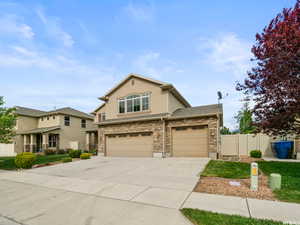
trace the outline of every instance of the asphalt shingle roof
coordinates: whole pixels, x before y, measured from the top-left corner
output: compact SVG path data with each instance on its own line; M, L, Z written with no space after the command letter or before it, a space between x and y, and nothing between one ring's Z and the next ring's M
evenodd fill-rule
M170 116L173 117L195 116L200 115L198 116L213 114L222 114L223 112L223 108L222 104L211 104L213 105L195 106L197 107L183 108L178 109Z
M32 134L39 133L43 133L51 131L60 129L60 126L55 126L53 127L48 127L42 128L38 128L26 131L19 132L16 134Z
M56 114L63 114L78 117L82 118L93 119L93 116L89 114L79 111L69 107L62 108L50 111L43 111L29 108L18 106L16 106L16 114L21 115L34 117L38 117Z

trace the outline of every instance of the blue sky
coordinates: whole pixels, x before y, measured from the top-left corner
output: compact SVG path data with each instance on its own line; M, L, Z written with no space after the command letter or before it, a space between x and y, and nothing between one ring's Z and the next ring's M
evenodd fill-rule
M68 106L88 112L93 111L100 103L98 98L129 73L137 73L174 84L193 106L216 103L218 90L229 95L223 100L225 125L234 129L235 123L233 117L241 106L241 94L235 91L235 83L245 77L246 72L251 66L250 60L251 54L250 49L255 40L255 34L263 29L275 15L285 7L292 7L296 0L263 0L239 1L235 0L185 1L179 0L149 1L103 0L99 1L59 0L44 1L32 0L14 1L0 0L0 96L4 96L8 106L20 105L45 110Z

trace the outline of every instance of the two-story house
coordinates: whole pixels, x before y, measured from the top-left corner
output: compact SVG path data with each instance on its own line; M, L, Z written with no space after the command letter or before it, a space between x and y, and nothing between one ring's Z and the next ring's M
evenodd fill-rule
M207 157L216 158L217 156L219 141L219 127L222 126L223 116L222 104L218 104L192 107L187 101L177 90L173 85L134 74L129 74L125 79L100 98L104 103L97 108L94 112L96 128L87 131L87 142L88 146L98 146L98 153L106 156L129 157L163 157L167 156L182 157Z
M93 116L71 108L63 108L47 112L18 106L16 106L16 112L17 117L16 124L16 136L14 140L15 146L15 152L19 153L27 151L34 152L40 152L46 149L66 149L71 148L84 149L86 145L86 137L85 132L93 126Z

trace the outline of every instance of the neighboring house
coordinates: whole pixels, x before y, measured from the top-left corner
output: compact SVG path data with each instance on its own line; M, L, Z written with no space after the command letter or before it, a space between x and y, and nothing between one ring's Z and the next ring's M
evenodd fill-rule
M74 148L83 149L86 144L85 134L86 130L91 129L93 122L93 116L71 108L63 108L47 112L18 106L16 106L17 121L16 122L16 136L14 141L15 145L15 152L19 153L25 151L36 152L40 152L46 149L63 149Z
M87 140L88 148L97 146L99 155L123 157L163 157L167 156L182 157L206 157L217 158L217 154L219 146L219 127L222 126L223 116L222 104L218 104L192 107L188 102L177 90L173 85L134 74L129 74L125 79L100 98L104 103L93 112L96 127L87 131Z

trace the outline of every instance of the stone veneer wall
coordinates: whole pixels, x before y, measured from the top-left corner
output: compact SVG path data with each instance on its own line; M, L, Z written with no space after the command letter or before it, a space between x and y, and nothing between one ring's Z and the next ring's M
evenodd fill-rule
M153 153L161 153L163 150L163 121L159 120L160 121L134 122L123 124L118 124L101 126L98 130L98 150L101 154L105 152L105 134L116 134L138 132L147 132L151 131L153 134ZM217 152L217 116L212 116L210 117L206 117L185 119L169 120L165 121L165 151L167 155L171 155L172 144L171 137L172 127L186 126L189 125L193 126L198 125L206 125L208 128L208 152L216 154Z

